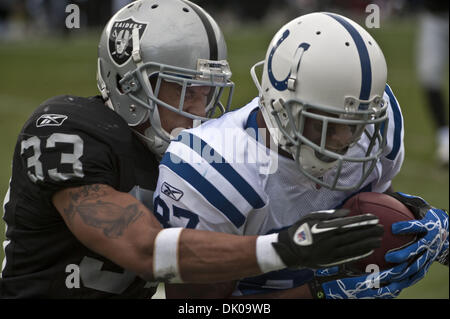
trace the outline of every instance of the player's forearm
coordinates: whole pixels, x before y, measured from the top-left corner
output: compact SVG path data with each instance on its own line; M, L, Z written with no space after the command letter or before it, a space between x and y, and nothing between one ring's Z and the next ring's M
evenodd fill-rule
M181 277L184 282L211 283L237 279L249 276L256 275L261 273L256 256L256 236L239 236L222 233L184 229L181 235L179 243L179 261Z
M87 185L60 191L53 198L54 205L61 214L72 233L87 247L109 259L121 267L132 271L148 281L183 282L205 283L227 281L260 274L261 269L256 257L256 236L240 236L214 232L175 228L163 229L149 210L130 194L119 192L106 185ZM262 260L264 265L271 264L273 259L277 269L283 268L281 262L269 255L263 255L269 262ZM264 245L271 247L270 241Z

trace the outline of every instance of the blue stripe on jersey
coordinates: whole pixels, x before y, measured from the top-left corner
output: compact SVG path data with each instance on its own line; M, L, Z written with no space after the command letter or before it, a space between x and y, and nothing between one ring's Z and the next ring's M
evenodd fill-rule
M257 119L257 115L259 108L260 107L256 107L256 108L252 110L248 118L245 126L244 129L252 128L255 132L256 135L254 136L258 137L258 128ZM256 139L258 139L257 137Z
M256 108L252 110L250 114L244 127L244 130L250 135L257 141L263 145L265 146L265 143L263 137L259 135L259 128L257 122L257 115L260 107L256 107Z
M350 34L352 38L355 43L360 59L362 80L359 99L364 100L369 100L370 94L372 83L372 78L371 65L368 51L363 39L357 30L347 21L343 18L337 15L327 13L327 15L333 18L341 24ZM364 110L368 109L369 104L365 103L360 103L359 108Z
M245 217L218 189L199 173L189 164L185 162L178 156L167 151L160 163L161 164L166 166L183 179L190 184L201 194L205 197L205 199L220 211L238 228L245 222Z
M401 143L402 120L402 117L399 106L395 97L390 87L386 84L385 92L388 94L390 102L394 117L394 127L393 146L391 152L385 157L393 161L396 157L400 149Z
M176 141L181 142L189 147L203 158L207 155L211 160L206 161L233 186L254 209L258 209L264 207L265 203L258 194L244 178L215 150L199 137L184 131L179 134Z

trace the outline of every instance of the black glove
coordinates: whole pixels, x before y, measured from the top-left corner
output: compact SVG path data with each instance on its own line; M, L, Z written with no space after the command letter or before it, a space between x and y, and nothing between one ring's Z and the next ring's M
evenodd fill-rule
M416 219L420 219L424 218L428 210L432 208L433 207L426 202L426 201L421 198L417 196L413 196L401 193L393 192L386 192L386 194L391 196L393 197L408 207L408 208L413 214Z
M364 258L370 255L374 249L380 247L381 243L381 238L384 231L382 226L378 224L378 218L371 214L367 214L349 217L344 217L349 214L349 210L345 209L312 212L301 219L291 227L280 232L278 238L278 242L272 244L282 260L287 267L300 267L317 269L342 264Z

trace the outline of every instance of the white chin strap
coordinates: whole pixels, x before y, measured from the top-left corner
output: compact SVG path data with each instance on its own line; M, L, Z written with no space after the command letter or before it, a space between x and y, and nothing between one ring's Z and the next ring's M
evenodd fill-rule
M171 139L175 138L184 128L175 128L170 134L159 125L152 125L146 129L143 135L135 130L134 131L153 153L157 156L158 160L161 160L169 145ZM201 120L193 120L193 127L197 127L201 124ZM154 114L154 119L155 117L159 120L154 124L160 123L158 114ZM157 113L157 108L155 111Z
M163 156L169 145L169 142L159 137L153 128L154 127L150 127L145 130L144 134L139 133L135 129L134 131L138 136L157 157L159 161ZM163 133L167 134L167 137L170 141L170 136L164 131Z
M299 161L304 170L315 177L320 177L324 175L328 171L334 168L337 164L337 160L329 163L320 160L315 156L315 152L313 148L307 145L300 145L300 150Z

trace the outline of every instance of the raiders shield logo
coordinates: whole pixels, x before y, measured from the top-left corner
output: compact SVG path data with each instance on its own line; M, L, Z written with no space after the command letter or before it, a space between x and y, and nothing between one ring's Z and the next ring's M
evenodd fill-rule
M121 65L127 62L131 56L132 52L132 33L135 28L139 30L139 39L141 39L147 25L143 23L137 22L131 18L121 21L116 21L113 25L110 32L109 41L109 51L113 60L119 65Z

